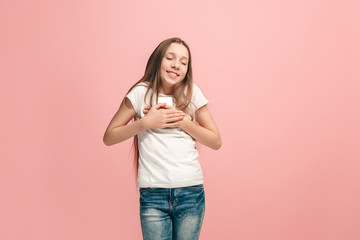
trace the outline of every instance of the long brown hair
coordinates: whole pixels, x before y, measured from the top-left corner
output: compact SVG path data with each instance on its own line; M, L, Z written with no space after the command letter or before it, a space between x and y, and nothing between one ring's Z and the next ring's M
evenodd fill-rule
M180 109L194 118L193 113L190 107L192 94L193 88L192 90L193 82L192 65L190 49L186 42L181 39L177 37L174 37L163 41L158 45L152 53L148 60L145 71L144 76L131 87L128 92L138 84L143 82L147 84L148 89L147 90L144 99L144 103L146 98L151 88L150 102L149 105L152 105L154 94L156 97L155 102L158 103L159 89L161 85L161 80L159 72L164 55L171 43L178 43L183 45L187 48L189 57L188 62L188 67L187 72L183 80L179 83L174 86L174 90L172 95L176 105L177 109ZM137 180L138 172L138 161L139 157L138 144L138 139L136 134L133 141L134 155L134 159L135 177Z

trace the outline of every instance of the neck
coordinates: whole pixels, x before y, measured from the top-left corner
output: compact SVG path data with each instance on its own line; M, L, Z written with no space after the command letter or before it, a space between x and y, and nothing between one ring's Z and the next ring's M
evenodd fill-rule
M159 92L164 94L167 95L172 95L173 91L173 88L167 88L162 85L161 87L160 85Z

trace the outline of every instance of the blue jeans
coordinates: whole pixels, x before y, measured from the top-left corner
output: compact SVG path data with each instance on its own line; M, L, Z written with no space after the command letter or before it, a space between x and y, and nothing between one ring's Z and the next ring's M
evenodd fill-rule
M205 212L205 196L203 184L193 186L174 188L140 188L140 215L143 238L145 240L195 240L199 239L200 232Z

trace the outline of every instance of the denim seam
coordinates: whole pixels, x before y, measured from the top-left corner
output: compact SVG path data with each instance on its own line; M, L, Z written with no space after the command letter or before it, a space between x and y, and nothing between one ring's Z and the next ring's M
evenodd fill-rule
M172 198L171 191L173 190L169 189L169 211L171 215L172 213L172 202L171 204Z

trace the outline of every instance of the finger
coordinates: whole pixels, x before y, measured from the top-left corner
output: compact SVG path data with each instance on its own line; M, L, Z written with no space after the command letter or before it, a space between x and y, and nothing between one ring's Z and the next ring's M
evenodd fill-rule
M168 123L170 123L180 121L185 117L183 116L177 116L175 117L169 118L165 121Z
M161 107L165 107L166 105L166 103L160 103L154 106L157 110L161 108Z
M180 113L184 113L184 112L173 107L172 108L166 109L164 109L167 114Z
M176 121L178 122L168 123L167 124L166 122L165 127L178 127L180 125L180 121Z
M174 107L170 105L167 105L163 108L169 109L173 108L176 109Z
M183 112L175 111L177 112L173 112L167 113L167 117L173 117L179 116L183 116L187 115Z
M149 112L149 111L151 108L151 106L145 106L144 110L143 108L143 113L145 113Z
M166 117L166 119L174 118L179 117L184 117L185 115L185 113L170 113L172 114L167 114Z

